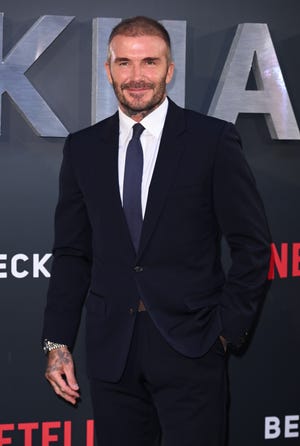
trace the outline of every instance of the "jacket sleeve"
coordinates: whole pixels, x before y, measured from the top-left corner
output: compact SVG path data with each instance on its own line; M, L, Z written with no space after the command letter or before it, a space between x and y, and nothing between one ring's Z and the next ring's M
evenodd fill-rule
M55 215L55 238L53 250L53 260L44 319L43 338L55 342L66 344L72 349L80 321L82 306L89 286L92 255L91 244L91 228L83 197L76 179L76 173L72 163L72 138L70 134L65 143L63 160L60 173L59 186L59 197Z
M214 207L220 230L228 243L231 255L231 264L223 290L221 300L221 315L223 326L222 334L233 346L238 348L245 342L270 283L267 278L269 263L271 239L262 201L257 190L255 180L243 155L239 136L232 124L226 124L223 132L220 138L215 158L213 184Z

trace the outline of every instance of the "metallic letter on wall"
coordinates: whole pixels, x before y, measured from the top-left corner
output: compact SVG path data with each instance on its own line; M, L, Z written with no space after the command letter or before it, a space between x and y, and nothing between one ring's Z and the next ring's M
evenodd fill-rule
M97 18L93 20L93 66L92 70L93 74L92 85L92 123L95 123L115 112L117 104L113 91L106 77L104 69L104 64L106 60L107 52L107 44L110 33L113 27L119 23L121 19L113 18ZM169 31L173 45L172 50L176 68L173 80L168 89L170 97L176 101L180 105L184 106L185 102L185 72L186 50L186 21L176 21L166 20L161 22Z
M300 139L300 134L276 54L268 28L267 24L240 24L238 28L209 110L209 114L235 123L239 113L265 113L269 130L273 139ZM252 67L257 86L255 91L246 90L247 82Z
M61 122L40 95L34 88L25 75L25 73L29 68L51 44L75 17L59 16L42 16L25 34L17 44L13 47L4 60L2 60L3 24L3 13L0 13L0 96L5 92L7 92L23 116L39 135L55 137L65 136L68 132ZM0 104L0 120L1 118L1 102Z

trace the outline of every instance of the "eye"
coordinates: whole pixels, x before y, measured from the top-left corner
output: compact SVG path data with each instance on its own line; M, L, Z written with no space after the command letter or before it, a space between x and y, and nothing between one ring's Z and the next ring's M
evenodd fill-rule
M120 63L119 61L119 66L126 66L124 67L128 66L128 61L121 61Z
M145 62L146 65L156 65L156 60L154 59L148 58L150 59L146 59Z

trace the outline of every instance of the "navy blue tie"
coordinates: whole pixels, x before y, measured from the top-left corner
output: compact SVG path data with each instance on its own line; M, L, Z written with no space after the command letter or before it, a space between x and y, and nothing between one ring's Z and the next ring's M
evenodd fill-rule
M133 243L136 251L138 251L143 219L142 213L141 194L141 190L143 170L143 152L140 137L145 128L140 124L138 123L133 126L133 135L128 145L127 149L125 166L123 190L123 207Z

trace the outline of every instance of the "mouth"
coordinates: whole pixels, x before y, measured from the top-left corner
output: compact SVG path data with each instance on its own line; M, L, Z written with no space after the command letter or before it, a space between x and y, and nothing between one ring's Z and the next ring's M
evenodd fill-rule
M131 89L127 89L128 93L133 96L140 96L150 91L150 89L146 88L140 88L136 89L135 87L135 89L129 88Z
M126 90L131 94L139 94L147 92L153 89L153 85L149 83L150 84L142 83L129 83L127 84L123 84L121 87L123 91Z

